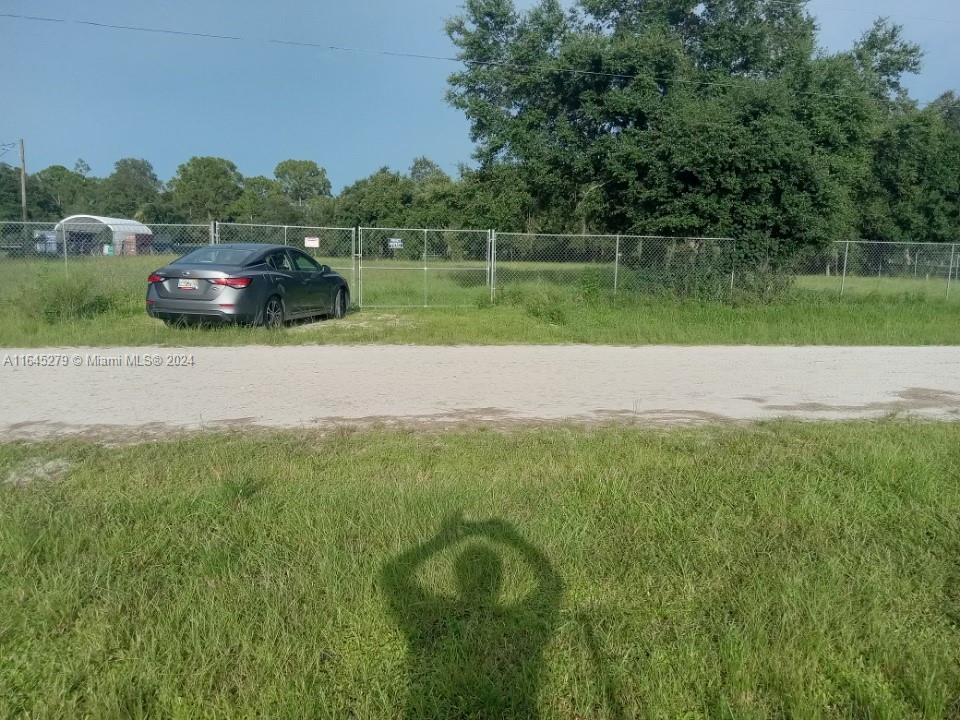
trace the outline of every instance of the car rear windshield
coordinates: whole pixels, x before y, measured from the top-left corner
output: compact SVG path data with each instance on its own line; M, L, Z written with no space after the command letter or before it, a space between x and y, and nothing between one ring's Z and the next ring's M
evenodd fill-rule
M216 265L239 266L243 265L256 254L256 251L243 249L208 246L194 250L176 261L172 265Z

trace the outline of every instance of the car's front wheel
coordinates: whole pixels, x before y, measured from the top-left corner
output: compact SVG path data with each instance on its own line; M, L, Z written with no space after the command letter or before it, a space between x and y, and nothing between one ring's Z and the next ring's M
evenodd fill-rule
M267 301L262 312L261 323L264 327L271 328L279 328L283 326L285 321L285 313L282 299L277 296L272 296Z
M341 319L346 316L347 308L347 296L346 291L341 287L337 292L334 303L333 312L333 319Z

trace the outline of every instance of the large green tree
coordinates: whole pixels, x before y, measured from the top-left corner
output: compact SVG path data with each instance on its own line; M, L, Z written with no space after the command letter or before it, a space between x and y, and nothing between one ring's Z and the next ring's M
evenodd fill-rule
M947 126L955 133L960 134L960 95L953 91L948 91L935 100L930 106L930 110L941 117Z
M420 186L436 183L449 183L451 179L447 173L434 161L424 156L421 156L414 159L409 172L410 178Z
M243 222L297 224L303 219L298 207L292 205L277 181L263 176L244 178L242 193L227 211L232 219Z
M115 163L114 171L98 185L95 202L99 213L111 216L138 218L142 217L142 210L149 204L155 202L162 186L151 164L144 159L130 158L122 158Z
M228 217L231 205L238 200L242 193L243 179L234 162L218 157L203 156L192 158L178 167L176 175L170 182L173 203L186 217L195 222L203 222Z
M87 178L78 172L72 171L61 165L52 165L36 173L35 178L38 184L49 194L55 205L57 216L64 217L75 214L92 212L95 208L97 189L97 182Z
M0 163L0 220L20 220L22 216L20 170L4 163ZM27 175L27 219L31 221L50 221L60 219L56 200L48 188L33 175Z
M275 168L274 175L283 193L293 202L300 206L314 198L331 196L331 184L327 176L326 170L313 161L307 160L295 160L291 159L280 162Z
M344 189L338 198L336 209L338 224L350 226L358 225L365 226L402 227L409 225L410 214L416 194L416 186L409 177L384 167L369 176L354 183Z
M911 104L907 91L903 84L903 76L908 73L917 73L921 70L923 54L919 46L906 40L901 26L891 23L887 18L879 18L855 45L852 53L863 75L871 85L875 97L879 100Z
M932 106L925 111L907 111L890 119L872 143L873 155L871 171L867 176L863 195L861 229L864 237L875 240L889 241L956 242L960 228L960 134L953 129L936 107Z
M21 218L21 211L20 184L19 170L5 163L0 163L0 218L7 220L16 220Z
M850 52L831 55L817 53L814 21L799 4L761 0L581 0L568 12L555 0L543 0L527 12L518 12L510 0L467 0L464 13L447 25L466 68L450 77L449 99L468 116L481 169L515 166L532 201L528 229L728 235L737 237L746 255L761 261L785 260L804 247L856 236L862 225L859 208L865 179L875 168L875 142L892 112L908 103L901 78L919 67L919 49L904 40L900 28L880 20Z

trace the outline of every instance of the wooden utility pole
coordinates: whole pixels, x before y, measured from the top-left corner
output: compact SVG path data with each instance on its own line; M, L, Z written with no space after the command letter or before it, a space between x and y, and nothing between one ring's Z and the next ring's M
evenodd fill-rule
M22 137L19 142L21 173L20 181L21 179L21 194L22 216L23 223L27 221L27 207L26 184L26 174L25 153L24 142Z

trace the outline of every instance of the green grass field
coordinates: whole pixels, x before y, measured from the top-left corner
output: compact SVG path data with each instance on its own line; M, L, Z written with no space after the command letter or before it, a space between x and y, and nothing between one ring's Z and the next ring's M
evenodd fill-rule
M956 718L960 703L960 424L883 423L785 424L658 431L621 428L416 433L384 431L196 436L117 448L74 441L0 446L0 717L192 717L383 718L397 717L686 718Z
M363 269L363 309L342 321L296 326L275 333L247 328L169 328L145 315L143 304L145 275L171 258L150 256L79 259L66 266L55 260L6 260L0 263L0 346L96 345L185 345L345 343L375 342L441 344L483 343L736 344L880 344L895 345L960 344L960 287L947 299L945 280L848 278L846 296L840 300L838 278L800 277L791 291L769 302L741 299L733 302L687 299L643 290L638 278L623 272L618 279L623 289L615 298L612 294L612 267L551 263L499 263L498 270L499 294L492 304L483 265L430 262L428 271L399 269L410 263L383 261ZM350 259L322 259L352 278ZM351 283L355 301L360 297L359 282ZM424 303L443 307L415 307Z
M947 282L945 277L916 278L906 277L882 277L848 276L844 283L844 296L889 296L893 295L921 297L932 300L948 300L955 303L960 303L960 282L954 280L948 297L947 292ZM797 286L802 289L839 295L842 278L835 276L829 277L820 275L812 276L798 277Z

